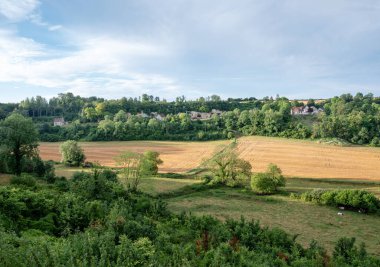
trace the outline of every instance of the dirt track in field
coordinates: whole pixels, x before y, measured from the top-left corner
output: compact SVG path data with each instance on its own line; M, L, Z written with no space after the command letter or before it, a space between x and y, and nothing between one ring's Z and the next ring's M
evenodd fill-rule
M282 170L285 175L290 176L316 178L336 178L380 180L380 148L361 147L357 146L349 147L339 147L331 145L320 144L310 141L293 140L263 137L244 137L239 140L238 151L241 156L252 164L254 171L263 171L269 162L276 163ZM184 172L197 167L204 159L209 157L222 146L228 145L229 141L191 142L133 141L128 142L85 142L80 144L84 149L88 161L96 162L108 166L115 166L114 158L124 151L143 152L147 150L159 151L164 162L160 167L161 172ZM41 143L40 150L42 159L60 161L59 143Z

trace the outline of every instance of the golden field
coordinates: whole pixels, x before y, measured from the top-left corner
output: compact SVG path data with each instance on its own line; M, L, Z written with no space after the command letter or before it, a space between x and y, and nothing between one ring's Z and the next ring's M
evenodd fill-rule
M342 147L325 144L319 144L312 141L253 136L240 138L238 142L238 154L252 164L253 170L259 172L264 171L268 163L275 163L281 168L286 176L316 178L334 178L380 180L380 149L376 148L356 146ZM147 150L159 151L164 162L160 167L160 172L185 172L198 167L204 159L209 158L216 151L229 144L231 141L185 142L155 141L128 141L124 142L80 142L84 150L88 161L97 162L106 166L115 166L114 158L124 151L143 152ZM59 143L40 143L40 156L45 160L60 160Z

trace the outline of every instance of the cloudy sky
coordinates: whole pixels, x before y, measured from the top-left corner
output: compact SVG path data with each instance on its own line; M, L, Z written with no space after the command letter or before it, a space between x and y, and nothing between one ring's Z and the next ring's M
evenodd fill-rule
M191 99L216 94L226 97L273 96L277 94L291 98L311 98L328 97L348 92L370 92L380 96L380 2L376 0L322 0L318 1L300 0L228 0L160 0L0 0L0 102L17 101L28 96L40 95L50 97L62 92L71 92L85 96L94 95L109 98L136 96L146 93L172 99L182 94Z

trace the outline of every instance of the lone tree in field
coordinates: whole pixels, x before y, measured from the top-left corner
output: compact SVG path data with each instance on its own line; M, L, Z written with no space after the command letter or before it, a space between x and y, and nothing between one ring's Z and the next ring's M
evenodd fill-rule
M252 173L252 167L250 163L238 157L235 149L237 144L233 143L228 147L221 151L214 154L212 158L206 161L206 165L213 175L211 182L216 183L224 184L230 186L235 186L243 184L247 180L251 177Z
M116 158L116 162L118 166L122 167L122 174L128 186L132 191L136 191L142 177L157 174L158 170L158 165L163 163L159 157L159 153L154 151L146 151L143 155L135 152L130 152L126 151Z
M60 150L62 157L62 161L65 165L70 166L80 166L85 160L85 155L83 149L79 146L77 142L72 140L70 140L65 142L60 146Z
M133 191L136 191L141 179L141 167L140 167L142 159L142 155L138 153L134 152L128 152L128 151L123 153L116 158L116 162L118 166L122 167L122 174L128 188Z
M251 180L251 187L254 192L261 194L271 194L277 192L279 187L285 186L286 182L281 170L277 165L270 163L267 168L266 172L264 173L259 173L254 175Z
M22 170L22 165L21 163L24 158L38 157L38 133L35 126L30 118L26 118L20 114L14 113L5 119L4 121L0 122L0 144L2 147L3 154L5 154L10 161L10 165L13 165L13 168L11 168L16 175L20 175Z
M155 151L145 151L141 159L140 166L140 171L142 176L156 175L158 172L158 165L162 164L163 162L159 157L159 153Z

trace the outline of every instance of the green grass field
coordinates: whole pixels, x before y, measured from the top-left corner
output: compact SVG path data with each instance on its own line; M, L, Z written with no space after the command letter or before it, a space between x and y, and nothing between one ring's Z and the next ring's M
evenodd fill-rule
M229 218L239 219L242 215L249 220L259 220L264 226L281 228L294 235L299 234L297 241L306 246L314 239L331 251L336 241L341 237L356 237L358 242L365 242L370 253L380 256L380 217L376 215L368 215L350 211L343 211L343 216L336 215L340 210L292 199L287 195L291 192L302 192L316 188L335 189L364 189L375 193L380 197L380 185L376 183L362 183L334 180L328 181L324 180L294 179L289 179L283 194L268 196L258 196L245 189L237 189L224 187L201 190L192 190L189 186L200 181L188 179L183 180L163 178L148 178L143 180L140 189L145 192L156 196L161 194L168 203L169 210L177 213L190 212L195 215L212 215L222 220Z
M202 181L191 179L180 179L164 178L152 177L150 178L145 178L141 179L141 182L139 188L142 191L151 195L156 196L160 194L166 193L178 190L182 188L187 185L190 185L199 183Z

